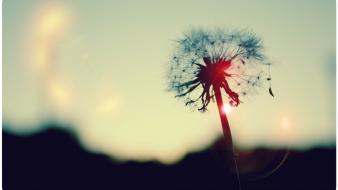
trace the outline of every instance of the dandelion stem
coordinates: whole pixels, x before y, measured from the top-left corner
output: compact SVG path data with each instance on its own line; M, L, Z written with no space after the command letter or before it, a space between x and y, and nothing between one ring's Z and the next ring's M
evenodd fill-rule
M228 120L225 112L223 112L223 102L221 92L221 88L219 87L215 87L214 90L214 92L218 108L220 116L223 132L224 137L225 141L226 150L226 154L228 162L229 168L231 168L231 172L235 170L236 174L238 189L241 190L241 184L239 176L239 173L236 160L235 158L234 149L233 145L231 132Z

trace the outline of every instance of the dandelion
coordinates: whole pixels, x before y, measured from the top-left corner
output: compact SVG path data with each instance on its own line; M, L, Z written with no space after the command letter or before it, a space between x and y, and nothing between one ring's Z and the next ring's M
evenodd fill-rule
M177 98L183 99L186 105L197 109L202 112L206 111L210 102L216 100L221 120L224 137L226 141L227 151L233 155L234 153L230 128L226 114L223 110L223 102L222 95L226 96L230 105L235 107L244 101L248 95L257 93L259 89L264 88L268 83L269 87L268 91L273 97L273 93L271 88L270 63L266 62L266 58L263 54L263 50L262 41L253 34L247 31L238 31L226 32L222 30L217 30L209 31L201 29L195 29L185 34L177 42L175 51L170 61L170 65L168 75L169 90L175 92ZM237 169L236 160L234 159L234 164Z

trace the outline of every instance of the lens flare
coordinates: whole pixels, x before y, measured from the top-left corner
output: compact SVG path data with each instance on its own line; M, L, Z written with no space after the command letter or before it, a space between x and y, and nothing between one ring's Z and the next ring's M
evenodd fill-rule
M32 22L28 46L27 47L29 62L29 67L32 71L32 75L37 79L39 87L43 93L42 104L44 105L53 106L49 109L59 109L69 105L71 97L70 91L65 80L58 75L58 68L59 60L57 56L59 51L59 47L72 20L70 8L64 4L58 3L49 3L41 5L36 9L31 21Z
M45 45L42 44L37 47L36 48L34 54L33 60L35 64L33 64L35 70L40 71L46 70L47 65L49 57L49 54L48 47Z
M117 108L119 104L119 98L112 96L107 96L109 97L104 97L98 104L96 108L97 113L104 115L108 115L115 111Z
M228 104L224 104L222 109L224 113L228 114L232 112L232 107Z
M70 13L66 6L58 5L48 5L40 12L39 12L37 21L36 32L42 37L50 38L52 37L56 37L62 33L66 29L70 19Z
M47 91L49 99L53 104L54 102L54 106L61 108L69 104L70 100L70 95L69 91L65 85L59 81L55 80L49 80L47 86Z

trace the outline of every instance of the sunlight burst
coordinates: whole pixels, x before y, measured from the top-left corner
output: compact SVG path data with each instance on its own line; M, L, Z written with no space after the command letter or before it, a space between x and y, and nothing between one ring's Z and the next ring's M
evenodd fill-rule
M232 112L232 107L228 104L224 104L223 107L223 109L222 109L224 113L228 114Z

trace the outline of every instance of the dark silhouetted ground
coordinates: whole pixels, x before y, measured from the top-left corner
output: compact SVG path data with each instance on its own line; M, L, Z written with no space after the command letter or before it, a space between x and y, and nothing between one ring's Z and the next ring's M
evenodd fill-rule
M174 190L203 189L207 190L234 189L222 161L221 146L219 142L207 150L189 155L177 164L167 166L156 162L146 162L142 163L134 162L118 163L104 155L90 153L81 148L71 133L53 128L31 136L17 136L3 131L3 190L64 190L68 189L77 190L98 190L103 189L116 190ZM248 153L243 153L244 156L239 159L242 173L243 190L331 190L335 189L336 159L335 149L315 149L305 152L292 151L284 165L274 174L261 180L251 181L250 176L257 175L277 163L284 153L276 150L261 149Z

